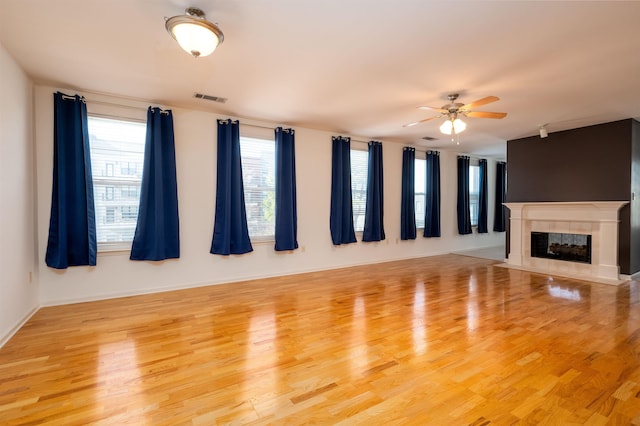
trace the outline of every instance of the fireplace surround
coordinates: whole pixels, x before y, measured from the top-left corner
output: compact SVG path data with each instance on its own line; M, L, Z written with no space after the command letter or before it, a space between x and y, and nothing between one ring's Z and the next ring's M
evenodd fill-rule
M627 280L619 274L618 251L618 213L620 208L629 202L626 201L587 201L583 202L540 202L504 203L510 210L510 252L507 259L507 266L539 272L617 285ZM532 233L549 233L589 235L591 249L590 262L573 262L558 259L532 256Z

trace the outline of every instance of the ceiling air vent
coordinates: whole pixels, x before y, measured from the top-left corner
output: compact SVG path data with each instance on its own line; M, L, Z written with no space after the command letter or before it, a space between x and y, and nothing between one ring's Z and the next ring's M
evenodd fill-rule
M432 141L437 140L437 138L428 136L424 136L426 137L422 137L421 139L427 141Z
M226 103L227 99L227 98L220 97L203 94L199 93L195 93L194 96L195 98L200 99L216 102L221 103Z

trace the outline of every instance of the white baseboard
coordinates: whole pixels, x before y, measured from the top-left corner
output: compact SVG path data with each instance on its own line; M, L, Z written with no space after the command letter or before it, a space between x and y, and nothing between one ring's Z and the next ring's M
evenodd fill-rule
M10 331L3 336L0 336L0 349L21 329L24 325L40 308L40 306L36 306L29 312L19 321L15 324L13 328L9 330Z
M42 303L43 307L55 306L111 299L172 291L224 284L228 284L259 279L266 279L276 277L326 271L345 268L405 260L442 255L452 253L449 251L433 252L427 255L423 254L418 254L414 256L400 257L391 259L357 262L341 265L335 265L325 268L311 268L283 273L276 273L268 275L260 274L250 274L227 281L189 282L159 288L157 287L126 292L118 292L95 295L84 297L49 300Z
M374 264L437 256L448 254L459 254L459 252L454 252L448 251L438 251L427 254L423 253L409 256L405 256L389 259L358 262L354 262L342 265L334 265L324 268L311 268L267 275L261 274L250 274L227 281L190 282L158 288L139 289L135 291L119 292L101 294L84 297L70 298L49 300L42 303L43 307L55 306L104 300L173 291L224 284L228 284L259 279L266 279L276 277L327 271L338 269ZM476 250L491 248L496 246L485 246L474 249Z

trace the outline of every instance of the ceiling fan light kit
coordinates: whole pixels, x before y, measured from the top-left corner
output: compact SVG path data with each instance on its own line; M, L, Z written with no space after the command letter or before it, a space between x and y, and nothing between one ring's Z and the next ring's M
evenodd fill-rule
M444 134L451 135L452 133L457 134L463 132L466 128L466 124L460 118L457 118L444 121L440 127L440 131Z
M190 7L185 10L185 15L179 15L166 19L165 24L165 28L178 43L182 49L194 57L198 57L210 55L224 39L224 35L218 26L206 20L204 12L196 7Z
M444 134L451 135L456 135L462 132L466 129L466 123L458 117L461 116L475 118L486 118L501 119L506 117L507 113L497 112L474 111L473 108L500 100L495 96L489 96L467 104L455 102L459 96L456 92L447 96L451 103L444 105L440 108L425 106L417 107L420 109L431 110L439 112L439 115L404 125L404 127L414 126L423 122L439 118L446 118L440 127L440 131Z

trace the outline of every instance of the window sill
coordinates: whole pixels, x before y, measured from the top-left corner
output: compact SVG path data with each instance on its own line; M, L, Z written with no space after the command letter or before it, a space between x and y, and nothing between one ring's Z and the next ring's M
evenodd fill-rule
M118 243L98 243L97 252L99 255L106 254L118 254L124 252L130 252L131 248L132 242L122 242Z
M262 245L275 244L275 237L271 236L266 236L262 237L251 237L250 240L252 245Z

